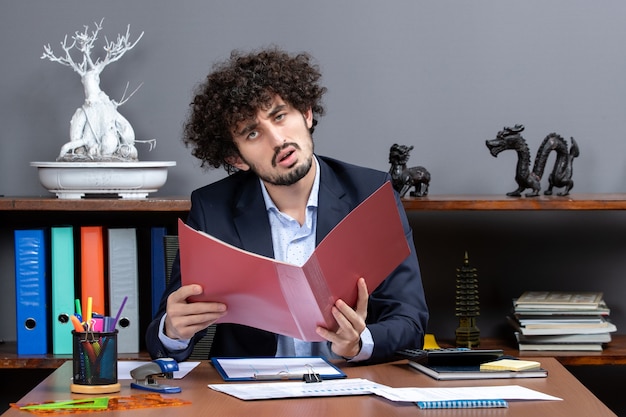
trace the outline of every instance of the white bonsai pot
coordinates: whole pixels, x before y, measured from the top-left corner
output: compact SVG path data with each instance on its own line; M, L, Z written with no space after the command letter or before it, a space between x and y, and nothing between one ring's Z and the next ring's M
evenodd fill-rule
M59 199L79 199L88 194L113 194L126 199L139 199L146 198L149 192L155 192L166 183L167 175L167 167L176 165L175 161L150 161L148 162L31 162L31 166L37 167L41 184L49 191L56 194Z

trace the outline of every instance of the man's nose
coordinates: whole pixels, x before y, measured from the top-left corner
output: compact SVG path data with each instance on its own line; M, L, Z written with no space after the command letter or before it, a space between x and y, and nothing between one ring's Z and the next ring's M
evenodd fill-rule
M281 129L276 127L273 127L268 130L268 134L270 135L270 139L275 146L282 146L286 141L285 137Z

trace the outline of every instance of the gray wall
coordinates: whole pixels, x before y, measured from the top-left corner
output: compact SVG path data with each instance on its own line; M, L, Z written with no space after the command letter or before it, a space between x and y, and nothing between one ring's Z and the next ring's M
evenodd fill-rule
M157 148L151 152L140 144L140 160L176 160L161 195L188 195L191 190L222 176L222 171L203 172L179 139L193 88L205 76L213 62L225 58L233 48L250 49L274 43L294 52L310 51L323 68L328 113L316 132L317 152L387 171L387 151L393 142L415 145L410 164L427 166L433 176L431 193L504 193L515 188L514 175L515 154L508 152L494 160L483 144L504 126L523 122L533 155L544 136L554 131L567 138L576 137L582 154L575 162L575 192L625 192L626 144L624 140L626 107L626 3L616 0L597 2L579 0L529 1L426 1L408 0L366 1L324 0L309 1L277 0L167 0L1 0L0 5L0 167L0 195L45 195L30 161L52 161L68 138L69 119L84 99L80 79L71 69L40 58L44 44L50 43L59 54L62 37L105 17L103 34L113 38L130 24L132 34L146 33L136 48L102 72L102 89L113 98L120 98L127 81L132 88L143 82L140 91L119 110L131 121L139 139L157 138Z
M39 58L47 42L59 53L62 37L105 17L103 34L113 38L130 24L132 34L146 33L135 49L102 72L102 88L113 98L121 97L125 84L144 86L119 111L131 121L139 139L157 138L157 148L151 152L139 145L140 159L177 161L159 195L188 195L194 189L225 175L221 170L204 172L179 139L194 86L203 79L215 61L224 59L233 48L249 49L275 44L293 52L310 51L324 71L327 113L315 133L317 152L386 171L389 146L395 142L416 146L409 164L426 166L432 174L431 194L502 194L515 188L514 171L516 156L510 151L493 159L484 144L503 127L522 122L533 156L543 137L552 131L577 138L582 154L574 163L575 192L626 192L623 179L626 168L626 1L541 0L513 1L325 0L221 0L0 0L0 195L49 195L39 184L31 161L52 161L68 138L69 119L84 99L79 77L68 68ZM432 315L431 330L448 338L454 331L453 305L455 268L461 265L464 250L469 250L471 263L479 269L484 307L480 325L486 335L498 333L512 298L526 289L604 290L619 330L626 326L624 241L625 213L482 213L412 213L411 217Z

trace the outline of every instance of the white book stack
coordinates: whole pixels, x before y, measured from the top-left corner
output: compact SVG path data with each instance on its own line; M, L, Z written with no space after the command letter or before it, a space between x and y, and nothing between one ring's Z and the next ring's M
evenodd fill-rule
M599 351L603 350L603 345L611 341L611 333L617 330L614 324L608 320L610 311L603 299L603 294L599 292L566 292L544 291L526 291L518 298L513 300L513 314L507 318L509 322L514 328L520 351Z

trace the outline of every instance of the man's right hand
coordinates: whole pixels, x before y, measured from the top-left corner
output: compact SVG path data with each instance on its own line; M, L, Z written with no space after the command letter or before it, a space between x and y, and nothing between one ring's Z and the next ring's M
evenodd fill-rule
M206 328L228 312L226 304L215 302L198 302L188 303L187 298L194 295L198 295L202 293L202 286L195 284L183 286L168 296L166 309L167 313L164 332L166 336L172 339L191 339L197 332Z

